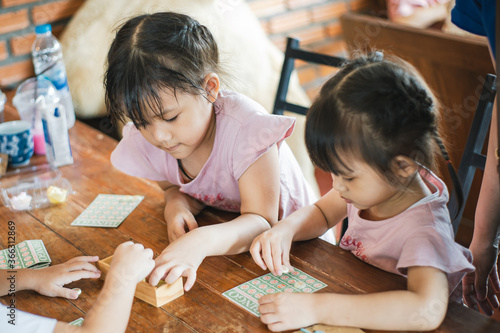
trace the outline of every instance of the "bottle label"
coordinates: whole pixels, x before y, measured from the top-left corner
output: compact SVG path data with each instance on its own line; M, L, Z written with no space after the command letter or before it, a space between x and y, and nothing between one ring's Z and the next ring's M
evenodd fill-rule
M63 62L62 61L58 61L55 66L50 69L44 73L44 76L52 82L58 91L63 92L69 91L67 77L65 67Z

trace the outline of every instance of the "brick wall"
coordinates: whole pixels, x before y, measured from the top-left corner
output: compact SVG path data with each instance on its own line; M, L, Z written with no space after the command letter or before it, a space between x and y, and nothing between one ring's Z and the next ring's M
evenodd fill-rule
M264 29L273 43L283 50L285 49L287 36L298 38L301 42L301 47L318 52L334 55L345 56L345 47L342 37L342 30L338 18L348 10L357 11L363 11L369 7L373 0L246 0L259 19ZM332 67L313 65L296 61L296 67L301 84L311 99L313 99L326 79L334 73Z
M338 17L349 9L357 11L367 7L370 0L246 0L259 19L270 38L280 49L284 49L287 35L301 39L301 45L306 48L325 53L337 55L343 53L344 49ZM30 53L32 44L35 38L34 30L36 25L47 23L52 24L54 34L58 37L72 16L86 0L1 0L0 15L0 89L13 89L24 79L34 74ZM332 73L329 69L297 63L300 80L309 95L313 97L326 76Z
M31 46L35 38L34 30L36 25L47 23L53 24L53 33L58 37L71 17L85 1L82 0L2 0L0 11L0 87L3 89L14 88L22 80L34 74L34 70L31 60Z

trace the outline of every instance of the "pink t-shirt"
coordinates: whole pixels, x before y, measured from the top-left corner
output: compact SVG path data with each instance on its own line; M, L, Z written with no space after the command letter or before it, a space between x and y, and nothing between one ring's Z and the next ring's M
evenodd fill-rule
M429 266L437 268L443 271L447 274L449 285L450 301L461 301L461 292L454 292L457 287L461 287L460 282L465 274L474 270L471 252L454 241L454 235L447 206L448 192L445 185L438 177L428 170L422 170L421 174L429 188L433 193L416 203L400 214L389 219L378 221L365 220L359 216L359 210L351 204L347 204L348 214L348 228L340 243L341 247L350 251L360 259L383 270L407 277L407 267L418 266Z
M111 162L118 169L130 175L149 179L155 181L167 181L180 187L180 191L203 202L204 204L228 211L239 212L241 203L238 180L247 168L275 144L279 146L280 184L280 206L279 219L285 217L302 206L312 204L316 199L314 193L305 179L299 166L289 147L284 141L292 133L295 121L293 118L268 114L262 106L244 95L223 90L215 103L216 117L216 132L213 150L207 161L196 178L187 184L182 182L176 159L164 151L150 144L130 122L123 128L123 138L111 155Z

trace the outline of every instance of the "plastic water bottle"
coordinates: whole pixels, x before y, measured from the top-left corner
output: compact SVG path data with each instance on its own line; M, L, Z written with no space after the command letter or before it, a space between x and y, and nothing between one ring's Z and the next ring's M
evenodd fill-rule
M66 70L64 65L61 44L52 33L52 29L50 24L39 25L35 28L36 38L32 47L32 58L36 75L42 75L51 81L57 89L61 97L61 102L65 108L67 125L68 129L74 126L75 122L75 114L72 100L68 85Z

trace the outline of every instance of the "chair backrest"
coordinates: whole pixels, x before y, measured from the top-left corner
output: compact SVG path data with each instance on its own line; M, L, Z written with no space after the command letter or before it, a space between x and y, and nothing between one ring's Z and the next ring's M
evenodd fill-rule
M486 156L481 152L483 147L491 120L494 101L496 93L495 76L491 74L487 74L485 80L469 133L458 170L458 178L462 185L463 201L465 202L469 194L476 169L480 169L484 170L486 161ZM457 234L458 229L463 213L465 205L460 205L457 198L456 190L454 189L450 197L448 208L450 212L450 216L453 218L452 223L455 235Z
M291 76L295 66L295 58L303 61L320 65L325 65L335 67L340 67L345 60L344 58L327 55L300 49L299 40L292 38L287 38L287 44L284 57L284 61L277 90L275 102L273 110L273 114L283 115L284 110L304 115L307 113L308 108L303 106L287 102L286 97Z

